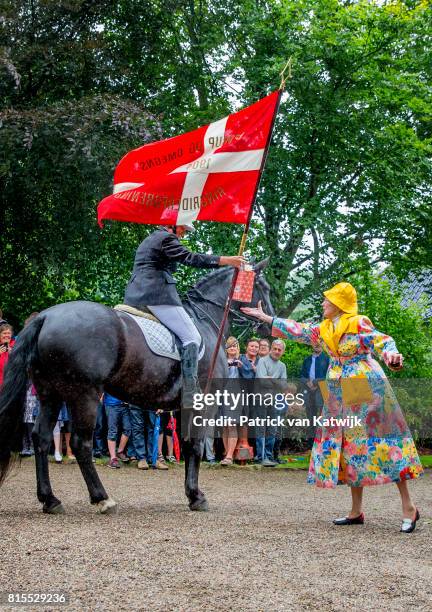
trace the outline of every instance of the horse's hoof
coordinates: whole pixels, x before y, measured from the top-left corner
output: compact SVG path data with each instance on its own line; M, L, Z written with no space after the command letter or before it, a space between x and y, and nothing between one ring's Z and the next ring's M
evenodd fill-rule
M199 498L194 501L189 503L189 507L191 511L208 511L209 509L209 505L207 500L204 496L204 498Z
M116 502L110 498L103 500L97 504L99 512L102 514L114 514L117 512L118 506Z
M55 515L56 514L64 514L65 512L64 508L61 503L60 501L59 503L52 506L46 506L44 503L43 509L43 513L51 514Z

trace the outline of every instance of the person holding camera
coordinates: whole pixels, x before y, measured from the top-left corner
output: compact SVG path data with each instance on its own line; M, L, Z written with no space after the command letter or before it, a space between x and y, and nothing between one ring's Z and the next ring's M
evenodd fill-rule
M225 346L228 365L229 377L228 384L234 379L239 379L239 370L243 365L240 359L240 348L238 340L234 336L230 336L227 340ZM220 465L231 465L233 462L233 456L238 440L238 434L237 425L227 426L223 428L222 436L225 452L225 456ZM223 411L224 416L228 416L235 418L235 416L229 407Z

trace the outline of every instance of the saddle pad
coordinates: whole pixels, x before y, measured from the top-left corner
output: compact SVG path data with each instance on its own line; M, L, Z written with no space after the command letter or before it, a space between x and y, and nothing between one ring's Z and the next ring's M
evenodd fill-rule
M150 349L154 354L176 360L181 362L181 358L175 336L169 329L157 321L140 316L133 315L130 312L122 311L134 320L140 328ZM199 361L205 353L205 345L202 340L198 357Z

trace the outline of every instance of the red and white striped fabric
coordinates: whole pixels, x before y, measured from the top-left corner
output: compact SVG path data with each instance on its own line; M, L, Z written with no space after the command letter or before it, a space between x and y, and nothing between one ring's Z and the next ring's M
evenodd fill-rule
M114 175L114 194L102 200L98 206L98 220L100 225L106 219L152 224L189 224L195 220L240 223L246 222L259 176L262 161L278 99L278 92L274 92L251 106L213 123L188 133L146 145L131 151L119 162Z

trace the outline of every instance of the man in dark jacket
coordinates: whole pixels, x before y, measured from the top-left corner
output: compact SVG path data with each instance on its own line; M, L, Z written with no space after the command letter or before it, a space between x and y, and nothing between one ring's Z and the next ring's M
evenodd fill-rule
M246 260L240 256L222 256L193 253L181 244L179 240L188 231L193 230L193 226L180 225L159 227L140 244L137 250L132 274L125 292L125 303L139 309L146 307L182 341L182 351L183 403L188 406L192 405L194 393L199 392L197 372L198 368L198 354L201 337L192 320L183 307L176 289L176 281L172 274L176 271L178 263L198 268L215 268L226 265L239 268Z
M314 345L312 355L305 358L302 367L300 378L302 385L302 391L304 395L307 418L309 419L311 424L308 428L307 435L308 446L312 449L315 429L313 425L313 418L320 413L323 405L323 400L318 383L326 378L327 371L329 366L329 358L322 350L321 345Z

